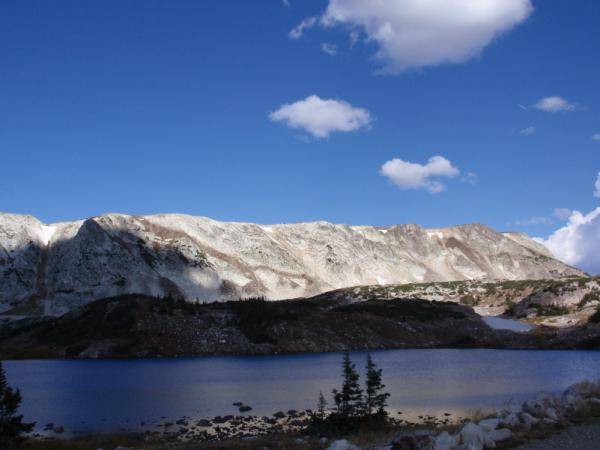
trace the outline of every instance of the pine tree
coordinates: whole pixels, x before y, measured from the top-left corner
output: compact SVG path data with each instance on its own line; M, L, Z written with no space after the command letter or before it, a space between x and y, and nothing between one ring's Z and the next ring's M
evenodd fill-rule
M371 355L367 354L366 375L366 384L365 399L364 399L366 414L370 416L375 410L377 414L385 414L385 406L387 406L387 400L390 396L388 392L383 392L385 386L382 382L382 369L377 369L377 367L373 361Z
M363 404L362 391L359 384L359 376L355 369L355 365L351 361L348 353L344 353L343 362L343 383L341 391L334 389L333 391L334 399L337 409L338 414L345 416L353 416L360 415L364 408Z
M23 440L22 434L29 432L33 429L35 423L23 423L23 415L17 415L17 411L21 403L22 398L19 390L12 389L8 384L1 360L0 363L0 449L8 449L17 448Z
M321 391L319 394L317 405L317 417L320 419L324 419L325 417L326 410L327 406L327 402Z

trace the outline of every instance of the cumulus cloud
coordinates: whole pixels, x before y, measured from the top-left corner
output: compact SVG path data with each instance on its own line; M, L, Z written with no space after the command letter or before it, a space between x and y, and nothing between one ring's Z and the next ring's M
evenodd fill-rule
M553 233L547 240L540 240L546 247L550 249L555 256L566 263L580 268L590 273L595 274L600 273L600 206L587 214L583 214L578 211L573 211L567 224Z
M531 0L429 0L425 1L411 0L330 0L325 12L321 18L321 24L327 27L342 25L351 33L352 40L357 38L356 29L365 34L367 41L376 43L378 48L375 57L382 65L381 73L398 73L406 70L449 63L463 63L480 54L495 38L526 20L533 10Z
M599 172L596 180L594 186L595 189L594 194L595 197L600 197L600 172Z
M519 131L519 134L522 136L529 136L533 135L536 131L536 128L532 126L530 126Z
M301 129L318 138L326 138L333 132L347 132L370 127L373 120L372 116L366 109L354 107L346 101L330 99L322 99L316 95L311 95L305 99L283 105L275 111L269 114L270 120L287 124L290 128Z
M572 104L564 98L559 96L549 96L541 99L531 107L542 111L554 113L563 111L568 112L575 111L576 107L574 104Z
M592 140L598 142L600 142L600 133L599 133L592 135Z
M441 156L432 156L425 165L410 162L397 158L388 161L380 168L380 174L386 177L395 185L401 189L426 189L429 193L434 194L439 193L445 190L445 185L436 178L452 178L458 176L460 172L449 160Z
M338 49L337 45L329 43L322 43L321 46L321 50L326 53L332 56L334 56L338 53Z
M317 21L317 17L308 17L303 20L295 27L290 31L288 36L292 39L298 39L302 37L305 30L311 28L316 25Z

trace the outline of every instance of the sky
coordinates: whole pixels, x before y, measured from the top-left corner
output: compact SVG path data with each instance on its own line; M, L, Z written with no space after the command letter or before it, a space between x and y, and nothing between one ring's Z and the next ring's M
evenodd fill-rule
M596 0L372 0L209 0L147 1L23 0L0 4L0 211L31 214L46 222L80 219L108 212L143 214L177 212L225 220L276 223L322 220L339 223L381 225L416 223L432 228L479 221L500 230L523 231L544 241L563 261L600 271L600 130L600 3Z

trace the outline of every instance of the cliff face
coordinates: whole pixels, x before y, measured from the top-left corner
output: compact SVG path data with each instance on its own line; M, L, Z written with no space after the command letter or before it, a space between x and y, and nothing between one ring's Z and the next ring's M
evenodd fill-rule
M0 311L16 314L59 314L92 300L130 293L206 301L225 300L251 296L263 296L271 300L309 296L333 289L359 285L483 279L538 279L577 275L582 273L552 258L544 247L524 235L503 234L479 224L427 230L417 225L399 225L385 228L379 227L337 225L325 222L273 225L217 222L208 218L177 215L136 216L109 214L80 221L46 225L31 216L0 214Z

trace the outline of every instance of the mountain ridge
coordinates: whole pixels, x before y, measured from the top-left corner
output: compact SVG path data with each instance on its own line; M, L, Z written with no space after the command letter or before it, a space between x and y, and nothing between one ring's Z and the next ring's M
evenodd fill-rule
M542 245L520 233L500 233L483 224L465 224L452 227L427 229L415 224L400 224L387 227L335 224L323 221L265 225L242 222L222 222L207 218L180 214L132 215L111 213L76 221L45 224L33 216L0 213L0 312L36 314L60 314L95 299L134 293L157 297L168 296L193 301L214 301L256 296L277 299L311 296L333 289L359 285L478 279L535 279L579 275L583 273L554 259Z

